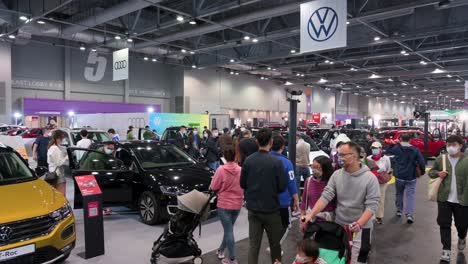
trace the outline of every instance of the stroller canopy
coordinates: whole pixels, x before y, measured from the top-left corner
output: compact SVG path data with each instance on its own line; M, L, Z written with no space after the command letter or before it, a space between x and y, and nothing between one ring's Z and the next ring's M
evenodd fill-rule
M209 199L209 195L203 193L196 190L192 190L192 191L186 194L177 197L178 201L178 209L184 211L196 214L203 214L202 211L204 206L208 203Z

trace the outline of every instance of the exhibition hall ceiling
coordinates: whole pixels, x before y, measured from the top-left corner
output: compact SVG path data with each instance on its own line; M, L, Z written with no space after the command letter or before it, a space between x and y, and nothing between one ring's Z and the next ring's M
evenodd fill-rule
M83 50L109 53L117 49L129 47L134 59L146 60L150 63L163 63L182 66L190 69L221 68L234 76L253 75L263 80L267 79L285 83L304 85L363 96L384 98L417 104L426 104L441 108L462 106L465 79L468 73L468 0L348 0L348 47L314 53L300 54L300 4L308 1L278 0L120 0L46 0L42 1L24 0L2 0L0 4L0 21L3 41L10 41L20 46L33 42L72 47Z

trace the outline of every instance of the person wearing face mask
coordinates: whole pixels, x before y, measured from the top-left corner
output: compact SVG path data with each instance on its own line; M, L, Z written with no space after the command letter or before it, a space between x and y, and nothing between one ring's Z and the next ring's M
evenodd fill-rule
M375 162L378 168L378 173L377 177L379 181L380 193L380 199L379 206L378 210L376 214L376 224L383 224L384 212L385 200L385 196L387 188L387 182L384 181L388 180L381 176L385 173L391 174L391 162L389 157L384 155L382 149L382 145L378 142L374 142L371 146L372 155L368 157L368 160Z
M396 197L395 202L397 210L396 214L398 218L403 215L404 203L404 193L406 197L406 211L407 223L410 224L414 223L414 217L415 197L417 176L416 167L419 167L421 172L425 172L425 161L420 151L409 143L411 138L410 134L404 134L400 136L401 142L398 140L394 141L394 145L387 150L386 155L394 155L394 173L396 180L395 186L396 190Z
M304 191L302 196L301 209L301 216L305 216L312 209L319 199L323 192L330 178L334 171L331 159L325 156L319 156L314 159L313 164L313 169L312 176L305 181L304 186ZM317 216L317 221L333 221L334 217L334 213L336 208L336 198L326 206Z
M189 147L188 148L188 144L187 139L188 139L186 130L187 130L185 126L181 126L178 133L177 133L175 146L176 145L181 149L185 151L187 151Z
M337 149L343 144L351 141L347 135L345 134L340 134L335 140L335 144L334 146L335 150ZM337 160L339 160L337 151L335 151L333 155L332 153L331 155L332 159L332 163L334 170L338 170L342 168L341 167ZM331 152L333 153L333 151Z
M220 157L221 149L218 141L219 133L217 128L213 128L212 133L208 133L208 137L206 143L206 157L208 165L208 166L214 170L217 170L220 165Z
M57 175L57 179L53 185L58 191L64 195L66 194L65 166L69 166L69 161L67 153L66 148L62 146L63 141L67 136L65 132L61 130L56 130L52 133L52 137L49 143L48 148L47 155L47 159L49 167L49 172L55 172Z
M297 243L296 254L295 260L294 260L293 264L327 264L327 262L321 258L319 256L320 251L319 250L319 244L311 239L303 239ZM279 263L281 262L277 261L273 264L281 264Z
M466 249L466 239L468 227L468 157L461 151L463 147L464 141L460 136L453 135L447 138L447 149L448 155L442 155L437 158L432 168L429 172L429 177L434 179L438 177L442 178L443 180L439 188L437 201L438 205L438 214L437 221L440 228L441 241L443 246L443 251L440 259L444 262L450 262L451 258L451 239L452 216L458 233L458 251L461 252ZM446 171L443 170L445 162Z
M188 145L188 150L187 152L193 157L197 159L199 156L201 145L201 139L197 128L193 128L195 129L188 135L188 141L187 139Z
M331 177L320 198L310 212L301 218L300 222L302 231L306 229L310 221L326 208L331 201L336 198L337 206L335 213L335 222L343 226L347 226L353 234L352 249L351 259L353 264L362 263L367 263L370 247L373 224L372 218L377 210L380 198L379 184L377 178L370 172L369 168L361 163L360 157L361 147L357 144L353 142L349 142L342 145L338 148L339 163L342 167L342 169L335 171Z
M103 147L97 149L98 152L90 152L85 156L83 158L82 165L80 165L80 169L89 170L101 170L110 169L106 167L108 157L103 155L99 152L102 152L108 155L114 156L116 147L115 146L114 142L105 142Z

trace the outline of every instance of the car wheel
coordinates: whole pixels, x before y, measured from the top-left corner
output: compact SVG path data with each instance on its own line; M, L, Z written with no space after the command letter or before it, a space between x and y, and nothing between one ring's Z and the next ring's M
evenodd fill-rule
M146 224L151 225L158 224L161 220L160 208L159 203L155 196L152 192L146 191L140 195L140 197L138 203L139 211L141 220Z

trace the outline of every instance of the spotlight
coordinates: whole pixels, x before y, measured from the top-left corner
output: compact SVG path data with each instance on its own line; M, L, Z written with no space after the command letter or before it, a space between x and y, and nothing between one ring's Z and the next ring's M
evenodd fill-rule
M181 50L182 53L186 53L187 51L184 49Z
M150 59L148 57L144 57L144 60L147 61Z
M378 36L376 36L375 38L374 36L374 41L378 41L382 39Z
M432 72L432 73L437 74L441 73L445 73L446 71L439 68L437 68L433 71Z
M234 72L232 71L229 72L231 73L229 74L234 75Z
M114 38L117 40L120 40L122 38L118 35L117 34Z
M402 55L407 54L406 50L403 50L400 52Z
M249 39L250 41L250 36L244 36L244 40L248 41Z
M96 52L98 50L96 48L92 48L91 50L92 52Z
M323 61L327 64L331 62L328 60Z
M289 52L293 54L297 52L295 51L297 50L293 49Z
M193 55L196 53L194 51L190 51L190 54Z
M197 24L196 19L195 21L194 19L190 21L189 24L194 25L196 25Z
M421 60L420 63L422 65L427 65L427 62L423 60Z
M239 75L239 72L236 72L235 75Z
M230 62L233 63L236 61L234 59L230 59Z
M252 38L252 42L257 43L258 41L257 37L256 39L255 37L253 40Z
M8 38L13 39L17 38L16 37L15 35L9 35Z
M37 23L40 24L45 24L45 21L41 20L38 20Z
M193 69L196 69L197 67L195 64L191 66Z
M83 51L86 49L84 46L80 46L80 50Z
M348 21L345 23L348 25L351 23Z
M154 58L153 57L152 62L157 62L157 60L158 59Z
M28 17L23 15L18 18L22 21L27 21L28 19Z
M183 17L179 15L179 16L176 17L176 20L180 22L183 22L184 21L184 17Z
M454 77L450 74L445 75L449 78L450 78Z
M393 82L394 80L391 78L388 79L389 82Z
M152 107L148 107L147 110L148 113L153 113L154 112L154 108Z
M129 38L128 37L127 42L131 43L132 41L133 43L133 39Z
M268 67L267 70L272 70L272 68L270 67Z

